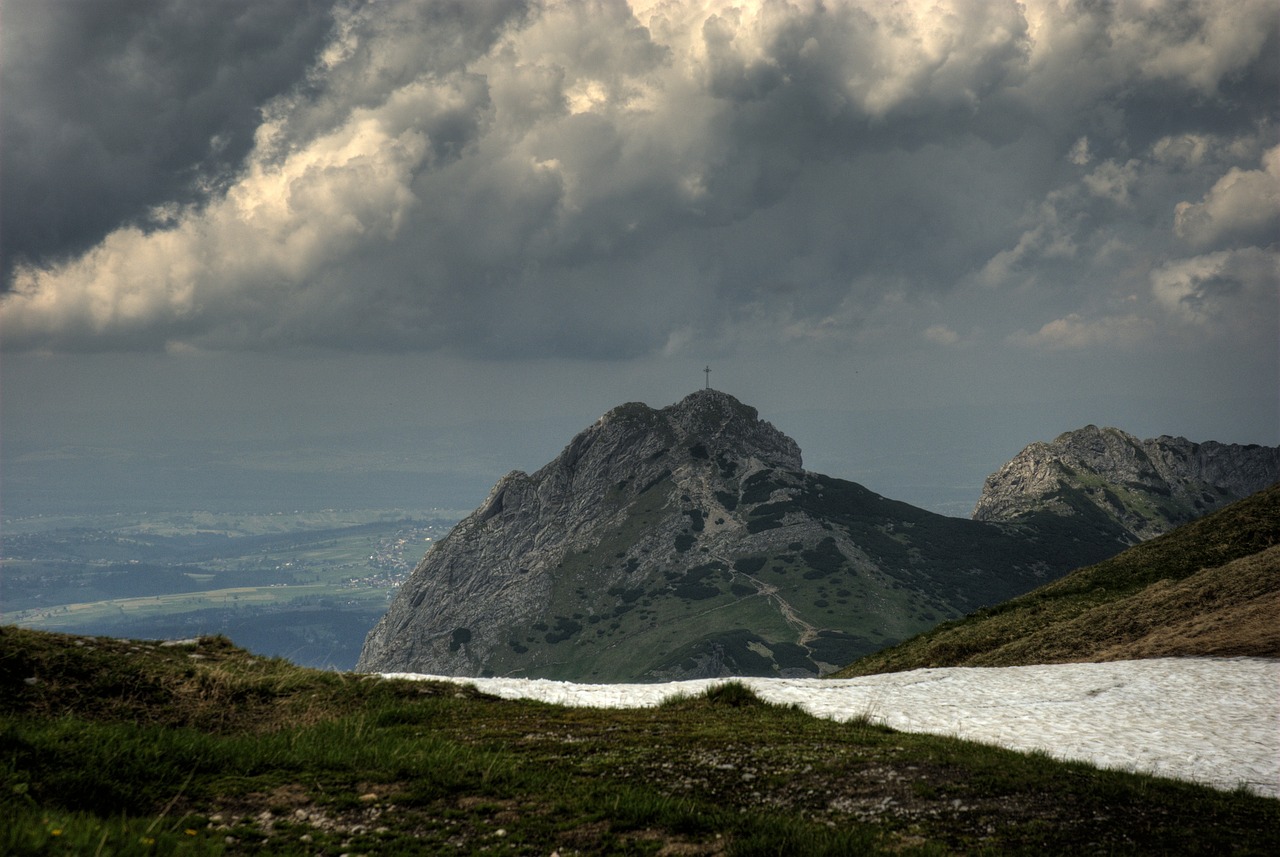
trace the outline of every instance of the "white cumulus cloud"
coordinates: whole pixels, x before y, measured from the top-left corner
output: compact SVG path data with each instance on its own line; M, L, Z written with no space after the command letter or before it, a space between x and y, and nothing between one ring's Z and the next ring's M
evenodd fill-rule
M1227 325L1232 328L1260 326L1272 336L1276 333L1275 323L1280 312L1280 252L1251 247L1237 250L1220 251L1164 264L1150 274L1151 292L1162 307L1183 321L1204 326Z
M1280 239L1280 145L1264 152L1261 169L1246 170L1233 167L1217 181L1199 203L1181 202L1176 207L1174 227L1177 234L1192 245L1201 248L1257 243L1266 245Z
M1018 332L1010 336L1010 342L1022 346L1052 350L1070 350L1137 346L1153 334L1155 327L1152 321L1137 315L1109 316L1088 319L1075 313L1046 323L1034 333Z

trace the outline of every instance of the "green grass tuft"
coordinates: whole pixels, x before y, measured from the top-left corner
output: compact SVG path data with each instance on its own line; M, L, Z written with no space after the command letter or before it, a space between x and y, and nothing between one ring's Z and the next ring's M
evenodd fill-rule
M714 707L724 707L737 708L763 706L770 704L762 700L755 692L742 682L731 681L711 686L704 693L706 700Z

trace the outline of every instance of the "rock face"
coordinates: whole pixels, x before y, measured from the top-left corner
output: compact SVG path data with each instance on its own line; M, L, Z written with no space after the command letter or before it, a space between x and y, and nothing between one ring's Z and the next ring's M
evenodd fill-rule
M1042 513L1114 522L1118 538L1130 544L1152 538L1215 509L1248 496L1280 480L1280 447L1231 445L1214 442L1194 443L1182 437L1163 436L1143 441L1118 429L1089 426L1058 436L1052 443L1034 442L988 479L971 517L981 521L1018 521Z
M585 681L628 681L724 675L816 675L979 606L1002 601L1122 547L1090 524L1053 517L1034 525L990 524L943 517L877 495L854 483L804 472L799 447L750 408L725 393L705 389L659 411L637 402L616 407L572 440L560 455L535 473L512 472L498 482L483 505L431 549L367 638L357 669L461 675L515 675Z

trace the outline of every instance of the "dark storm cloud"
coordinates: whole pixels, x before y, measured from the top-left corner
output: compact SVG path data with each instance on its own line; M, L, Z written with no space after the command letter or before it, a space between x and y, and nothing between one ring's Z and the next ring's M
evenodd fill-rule
M624 357L720 344L843 339L890 319L936 345L957 346L968 300L976 330L993 302L1008 313L992 334L1026 347L1075 348L1148 340L1164 329L1258 331L1223 321L1253 317L1275 276L1275 248L1266 242L1277 221L1276 16L1270 2L1149 4L728 2L476 4L405 1L340 5L301 87L265 87L229 106L262 108L234 177L153 229L119 228L78 258L19 268L4 307L7 345L16 348L272 348L449 349L475 355ZM227 114L180 146L174 164L204 163L200 139L250 134ZM120 77L122 104L151 103L146 75ZM116 45L131 45L151 26L145 15L121 23ZM953 316L944 325L909 310L943 303ZM113 69L130 54L120 47L96 64ZM179 184L178 169L148 191Z
M6 281L16 261L45 262L87 249L124 221L146 221L151 206L196 201L221 179L232 174L251 147L262 102L299 84L331 29L328 0L6 0L2 12L3 66L0 72L3 147L0 151L0 228Z

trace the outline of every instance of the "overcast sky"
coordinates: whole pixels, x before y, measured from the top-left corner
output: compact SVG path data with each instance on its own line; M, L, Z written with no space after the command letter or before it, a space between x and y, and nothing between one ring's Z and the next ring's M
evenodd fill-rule
M1228 442L1280 443L1280 135L1280 17L1274 0L826 2L551 2L247 0L6 0L0 6L0 227L5 469L34 478L36 463L90 447L125 451L145 470L149 450L181 442L338 450L377 469L471 472L480 499L496 474L537 467L610 406L634 399L665 406L711 379L800 441L807 465L903 499L964 515L987 474L1025 445L1092 422L1150 437L1163 433Z

